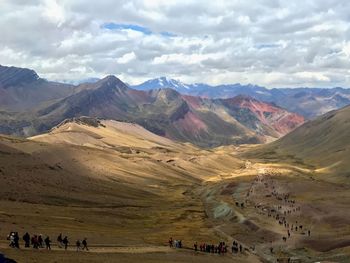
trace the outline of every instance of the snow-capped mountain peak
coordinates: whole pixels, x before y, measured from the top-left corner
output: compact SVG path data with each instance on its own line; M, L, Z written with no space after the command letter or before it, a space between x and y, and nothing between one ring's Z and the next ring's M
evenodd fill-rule
M134 86L135 89L139 89L146 90L162 88L170 88L175 90L179 92L182 92L186 90L190 90L192 87L192 85L185 84L178 80L172 79L168 77L160 77L158 78L149 80L139 85Z

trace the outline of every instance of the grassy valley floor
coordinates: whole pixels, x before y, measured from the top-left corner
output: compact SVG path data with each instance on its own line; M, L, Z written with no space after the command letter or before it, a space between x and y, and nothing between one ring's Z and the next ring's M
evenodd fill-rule
M314 167L292 157L278 161L247 154L252 147L222 147L210 150L201 149L185 144L177 144L162 138L150 136L146 142L142 139L144 130L130 127L118 127L114 124L105 123L103 128L68 124L53 134L30 140L24 140L5 137L0 137L0 188L0 252L20 262L233 262L287 262L288 258L293 262L312 262L326 260L336 262L346 262L349 256L350 230L350 186L343 181L329 180ZM9 248L6 238L10 231L18 231L21 238L24 233L49 235L53 242L53 251L26 249L17 250ZM193 243L216 243L224 241L231 246L233 239L243 246L243 253L222 255L193 252ZM69 252L57 248L55 242L59 233L68 236L70 241ZM87 238L90 248L89 252L74 252L75 240ZM171 249L166 246L169 237L183 241L184 249ZM114 129L124 131L116 135Z

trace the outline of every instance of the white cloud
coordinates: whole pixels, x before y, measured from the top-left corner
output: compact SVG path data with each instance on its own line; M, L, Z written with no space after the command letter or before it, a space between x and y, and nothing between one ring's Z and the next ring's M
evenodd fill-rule
M44 1L43 16L48 19L48 21L53 23L59 27L60 27L65 20L65 14L64 7L58 4L56 0L46 0Z
M291 1L268 0L256 1L237 1L219 0L213 1L191 0L152 1L144 0L100 0L94 3L86 0L2 0L0 11L0 64L12 65L33 68L44 77L54 79L75 79L116 74L129 83L135 83L146 79L165 75L189 82L207 82L213 84L238 82L253 83L270 87L285 86L350 86L349 68L350 46L350 18L348 14L350 2L343 0L321 0ZM109 29L102 27L107 23L125 25L120 29Z
M350 57L350 41L343 44L343 51L349 59Z
M136 59L136 56L134 52L129 52L131 53L127 53L125 54L121 57L117 59L117 62L121 64L125 64L130 62Z

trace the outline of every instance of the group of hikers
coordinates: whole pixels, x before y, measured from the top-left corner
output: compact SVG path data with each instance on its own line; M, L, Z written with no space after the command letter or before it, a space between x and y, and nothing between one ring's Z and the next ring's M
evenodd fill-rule
M47 250L51 250L51 241L49 236L46 236L46 237L44 240L41 234L39 235L33 235L31 238L30 235L27 231L22 238L25 244L25 247L28 248L30 247L30 243L35 249L44 248L44 244L45 242L45 247ZM17 248L19 248L18 246Z
M275 198L278 204L271 207L271 205L260 203L253 206L261 211L259 213L275 219L278 224L282 226L286 229L286 236L283 236L282 239L286 243L288 238L290 238L293 232L311 236L311 230L306 228L296 220L291 224L288 217L301 211L301 207L297 205L295 200L290 198L290 193L281 193L277 188L274 183L272 176L268 176L264 175L258 175L252 183L249 189L246 194L246 198L245 203L249 203L250 199L255 192L261 194L265 192L265 198ZM245 207L236 202L236 205L242 208ZM271 247L269 252L273 253L273 248Z
M193 247L194 251L198 251L202 252L220 254L226 254L228 251L229 246L224 242L222 242L224 241L220 242L216 245L207 243L200 243L199 246L197 242L193 243ZM242 244L239 244L235 239L232 243L231 250L233 254L238 253L238 252L243 253L244 251ZM182 241L180 240L175 240L174 241L172 237L170 237L168 243L170 248L182 248Z
M178 248L182 248L182 240L174 240L172 239L174 238L170 237L168 242L169 246L169 247L173 248L172 247Z
M212 244L208 244L204 243L200 244L199 249L201 252L212 253L223 254L227 253L228 249L228 247L225 242L218 242L220 243L216 245ZM198 251L197 244L196 242L194 245L194 250L197 251Z
M279 204L270 205L266 204L255 204L254 208L261 210L261 213L275 219L278 223L286 228L286 235L281 238L285 243L289 237L290 239L292 231L308 235L308 236L312 235L310 229L305 229L305 227L296 220L292 225L287 219L291 214L297 213L301 210L300 206L296 206L296 201L290 198L290 194L283 194L278 191L274 184L273 180L270 176L258 175L252 183L246 194L246 199L242 202L236 202L236 206L244 210L247 204L248 205L254 192L261 194L265 192L255 188L261 188L265 189L266 193L265 197L275 197ZM31 235L27 231L22 238L24 242L24 247L28 248L32 246L34 249L45 248L50 251L52 241L48 235L44 238L42 234L29 236ZM196 241L193 245L194 251L207 252L205 253L227 254L229 246L224 242L220 242L216 245L207 243L198 244ZM18 232L10 232L7 238L10 242L9 247L20 249L19 243L20 239ZM58 248L63 248L67 250L70 243L67 236L63 236L61 232L57 238L57 244ZM84 250L88 251L87 239L85 238L82 240L76 240L75 245L77 251ZM233 241L231 248L232 253L244 253L244 247L236 241ZM174 240L170 236L168 243L170 248L183 248L182 240ZM270 254L275 253L271 243ZM254 251L255 247L251 249Z
M51 244L52 242L49 236L46 236L44 239L42 234L37 235L35 234L31 236L27 231L23 236L22 239L24 242L24 247L26 248L30 248L31 246L35 249L44 248L48 250L51 250ZM19 243L20 239L18 232L10 232L10 233L7 238L7 239L10 243L9 244L10 247L19 249L20 247ZM63 248L67 250L69 245L69 241L67 236L62 237L62 233L60 233L57 238L57 245L59 248ZM77 251L84 250L89 251L88 247L87 240L85 237L82 241L78 240L76 242L76 249Z

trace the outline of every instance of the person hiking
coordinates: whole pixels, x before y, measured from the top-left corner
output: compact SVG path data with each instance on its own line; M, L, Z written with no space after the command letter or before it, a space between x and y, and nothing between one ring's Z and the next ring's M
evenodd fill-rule
M194 250L197 251L198 250L198 246L196 241L194 244Z
M34 249L38 249L38 239L37 235L34 235L31 240L32 245Z
M18 232L15 232L14 235L14 247L19 249L20 248L19 245L19 236Z
M67 250L68 246L69 243L68 238L66 235L63 240L62 241L62 242L64 246L65 250Z
M171 236L168 242L169 244L170 249L171 248L173 247L173 240Z
M81 249L81 244L80 240L77 240L76 243L76 251L82 250Z
M10 242L9 246L13 248L15 247L15 242L14 238L15 240L14 232L11 232L8 236L7 240L11 241Z
M44 241L45 243L46 248L47 250L51 250L51 246L50 243L51 245L51 241L49 237L50 236L47 236Z
M87 240L85 237L83 241L82 242L82 246L83 244L82 250L86 249L87 252L89 250L87 246Z
M43 239L41 233L38 237L38 247L43 248Z
M25 247L28 248L30 247L30 236L28 232L26 232L23 237L23 241L25 242Z
M57 243L59 248L62 248L62 243L63 245L62 240L63 242L62 234L61 232L57 238Z

